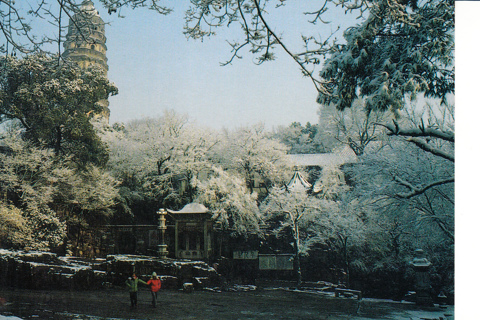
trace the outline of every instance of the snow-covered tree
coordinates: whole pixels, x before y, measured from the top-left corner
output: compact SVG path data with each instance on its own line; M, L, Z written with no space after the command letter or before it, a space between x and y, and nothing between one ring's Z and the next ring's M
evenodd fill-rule
M385 124L392 120L394 116L387 112L375 110L370 110L366 108L363 100L358 99L353 102L352 107L339 111L333 105L320 107L321 118L321 122L324 126L327 134L341 144L349 146L356 155L360 156L364 153L367 146L372 142L384 139L384 129L379 125Z
M333 103L339 111L350 107L358 97L364 98L367 110L389 110L396 111L404 108L406 101L415 99L422 94L427 98L438 98L446 102L448 95L454 93L454 69L453 65L454 35L454 0L414 1L381 1L347 2L342 2L343 5L350 5L367 13L365 21L346 30L344 36L347 44L339 44L336 51L331 54L325 62L321 75L325 84L325 91L319 91L319 102L326 105Z
M195 185L196 189L196 201L207 206L212 214L212 218L215 222L215 226L221 237L221 243L220 248L222 248L224 237L230 237L247 239L253 237L262 237L262 230L263 220L260 214L257 204L257 194L249 191L245 185L245 182L234 172L227 172L219 168L214 167L213 171L208 180L197 180Z
M325 203L315 197L311 197L303 190L286 191L281 188L274 187L268 196L261 205L261 210L265 216L265 220L270 222L273 233L277 236L286 236L292 240L292 244L294 255L294 264L297 280L297 285L301 286L302 274L300 262L300 256L306 254L311 246L318 241L318 235L316 231L317 223L321 218L321 216L325 209Z
M219 161L222 167L227 170L232 169L236 171L244 178L247 187L252 193L255 188L255 181L261 181L260 192L268 194L270 188L276 183L280 183L286 180L291 172L291 165L286 155L287 147L271 137L266 131L263 124L258 124L249 127L239 128L232 131L224 131L225 137L219 153Z
M356 199L352 199L343 193L344 198L340 201L336 201L337 206L332 210L327 211L324 216L321 223L323 227L320 232L326 243L332 250L338 250L343 257L345 274L346 274L346 285L350 286L350 270L351 258L349 254L353 247L360 248L369 240L367 244L372 245L376 238L368 239L371 234L376 230L375 226L370 224L365 212L361 207Z
M54 159L52 151L37 149L18 139L3 139L3 151L0 155L0 184L3 197L0 203L2 216L5 223L4 228L8 230L6 237L15 237L6 242L17 247L36 249L47 249L61 245L66 235L66 225L60 218L49 206L53 199L55 192L55 188L53 184L62 165L58 165ZM25 223L25 227L19 228L19 223Z
M308 122L304 127L299 122L294 122L287 127L279 126L275 129L273 136L278 139L289 148L288 151L289 154L309 154L329 152L334 148L337 143L330 136L326 135L323 129L317 124L312 125Z
M26 141L22 140L18 134L7 134L2 135L2 148L0 154L0 191L3 196L1 203L2 213L6 228L12 231L9 237L15 234L18 241L9 240L10 244L17 247L47 250L61 245L67 237L67 231L72 237L78 235L70 229L75 225L81 224L85 227L106 222L116 204L118 196L117 183L111 176L97 167L91 166L83 170L78 170L69 158L56 157L53 150L36 148ZM25 222L25 227L19 228L15 221Z
M2 201L0 204L0 247L5 248L12 248L16 249L23 248L28 248L32 241L32 231L28 227L27 220L22 213L22 211L15 206L6 204Z
M454 225L454 189L452 183L440 183L432 187L430 181L443 181L450 178L454 171L454 165L450 161L437 157L409 144L396 139L389 145L384 146L375 153L364 156L361 162L353 166L349 170L355 182L354 191L361 197L368 199L374 204L379 212L390 213L387 215L402 216L408 216L410 220L416 224L418 230L426 230L425 226L430 225L429 230L433 225L438 228L436 233L442 233L445 241L453 243L454 235L453 231ZM426 181L430 187L415 195L412 196L411 185L424 185ZM398 182L410 181L407 187ZM430 230L425 236L432 234Z
M394 176L395 181L404 188L405 192L398 193L397 195L406 199L414 197L423 193L428 189L443 185L454 184L454 178L453 165L455 161L455 155L454 148L455 142L454 119L454 106L448 103L442 104L428 103L418 111L414 108L404 110L401 119L383 126L388 130L387 135L399 137L400 140L415 146L427 154L426 157L435 157L442 168L438 170L443 173L438 176L432 175L425 180L419 181L414 178L407 178L407 176ZM445 173L448 170L449 174Z
M313 192L318 197L322 199L331 200L335 201L341 198L346 191L350 190L345 181L345 176L343 172L339 167L335 165L331 165L323 168L320 176L313 186Z
M21 59L8 56L0 58L0 123L13 120L20 124L24 131L24 137L37 146L54 150L56 155L69 156L81 166L91 163L98 165L104 165L109 157L106 148L97 135L90 121L96 113L102 112L102 107L98 102L117 92L117 88L111 84L101 70L93 66L86 70L65 64L59 64L57 60L41 55L34 55Z
M193 181L211 171L213 154L218 141L215 133L188 122L188 118L171 111L166 111L162 117L154 119L150 118L132 121L122 126L117 126L111 131L104 132L104 138L109 145L111 152L109 167L116 176L123 181L123 186L129 189L125 194L129 198L150 201L156 206L164 206L174 208L180 207L193 200L195 193Z

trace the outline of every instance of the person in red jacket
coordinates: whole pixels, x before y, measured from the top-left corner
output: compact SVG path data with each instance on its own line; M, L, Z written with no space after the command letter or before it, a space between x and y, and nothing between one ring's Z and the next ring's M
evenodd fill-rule
M151 290L152 299L152 303L153 307L156 307L157 298L157 294L161 287L161 281L158 277L156 273L157 272L153 272L151 278L147 281L147 285L149 285Z

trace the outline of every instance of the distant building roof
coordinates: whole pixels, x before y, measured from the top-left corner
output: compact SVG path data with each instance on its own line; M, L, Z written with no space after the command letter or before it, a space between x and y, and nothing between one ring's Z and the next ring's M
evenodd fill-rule
M352 163L357 161L357 158L354 152L347 146L341 149L335 150L331 153L307 154L290 154L289 156L291 160L295 165L304 167L315 166L325 167L328 166L339 166L348 163Z
M182 210L176 211L168 209L167 208L167 212L175 214L183 214L202 213L208 213L209 210L203 204L195 203L191 203L186 205L181 209Z

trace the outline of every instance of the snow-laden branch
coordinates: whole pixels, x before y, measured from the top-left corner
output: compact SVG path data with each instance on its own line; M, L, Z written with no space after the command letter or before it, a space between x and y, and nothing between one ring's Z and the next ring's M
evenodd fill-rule
M455 163L455 157L451 154L437 148L432 147L427 141L417 138L422 137L438 138L442 140L454 143L455 141L455 136L453 132L448 132L435 129L431 128L426 128L422 125L417 128L410 128L408 129L400 128L397 122L394 121L393 124L382 124L378 123L378 125L385 127L389 131L388 135L394 135L406 137L406 141L410 142L414 144L418 147L425 151L448 160Z
M455 136L453 132L447 132L436 129L431 128L427 128L420 126L417 128L411 128L407 129L399 127L395 120L393 124L380 124L389 130L389 135L394 135L412 137L427 137L438 138L447 141L451 142L455 142Z
M446 178L448 179L439 180L432 182L427 185L421 186L415 186L408 182L402 179L397 176L394 177L395 181L408 188L411 191L404 193L398 193L397 195L398 197L407 199L417 195L419 195L423 193L427 190L433 187L449 183L453 183L454 181L454 177Z
M455 162L455 157L452 155L439 149L431 147L428 143L420 139L411 137L406 139L408 142L412 142L413 143L423 150L448 160L452 162Z

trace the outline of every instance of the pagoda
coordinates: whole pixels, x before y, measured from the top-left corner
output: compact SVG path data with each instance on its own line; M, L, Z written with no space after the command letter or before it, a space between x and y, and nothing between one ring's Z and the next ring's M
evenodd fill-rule
M105 24L91 0L84 0L80 6L79 11L71 17L69 24L65 42L63 43L64 49L62 56L66 61L75 62L81 69L86 69L92 65L99 66L107 77L108 67L106 53L107 49L106 45ZM102 107L102 112L98 115L108 120L110 112L108 107L109 103L107 99L102 99L99 103Z

